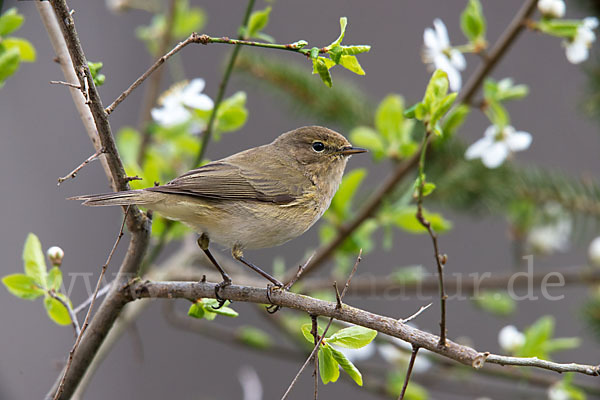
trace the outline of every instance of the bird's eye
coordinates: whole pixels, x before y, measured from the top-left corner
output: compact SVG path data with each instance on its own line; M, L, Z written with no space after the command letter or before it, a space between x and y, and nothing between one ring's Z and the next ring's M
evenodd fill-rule
M321 142L320 142L316 141L318 142L313 142L312 145L313 150L317 152L323 152L325 148L325 145Z

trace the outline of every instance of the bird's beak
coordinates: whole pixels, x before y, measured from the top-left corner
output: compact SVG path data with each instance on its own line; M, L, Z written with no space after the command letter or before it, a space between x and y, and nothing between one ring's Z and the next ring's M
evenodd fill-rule
M341 154L344 155L348 155L357 154L361 153L368 152L368 150L363 148L350 146L344 146L340 151Z

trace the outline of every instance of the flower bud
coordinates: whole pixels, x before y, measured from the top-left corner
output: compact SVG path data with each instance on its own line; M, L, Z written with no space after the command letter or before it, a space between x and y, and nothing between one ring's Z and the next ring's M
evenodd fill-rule
M589 246L588 253L589 260L593 266L600 266L600 237L597 237L591 242Z
M523 333L519 331L516 327L512 325L508 325L501 329L498 336L498 340L500 345L502 349L508 352L513 353L517 351L521 347L522 347L525 341L525 337Z
M538 9L545 17L554 18L562 18L565 14L566 7L563 0L539 0L537 5Z
M59 266L63 263L62 262L64 256L64 252L61 247L55 246L51 246L47 251L47 256L53 266Z

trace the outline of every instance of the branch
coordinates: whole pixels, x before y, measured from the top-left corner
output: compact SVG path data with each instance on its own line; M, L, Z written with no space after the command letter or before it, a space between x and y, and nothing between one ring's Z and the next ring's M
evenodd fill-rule
M75 337L79 337L81 333L81 329L79 324L75 310L74 310L67 300L66 302L62 297L58 296L54 290L47 290L47 294L61 303L65 308L68 311L75 334Z
M482 368L486 361L502 365L525 365L560 372L576 372L594 376L600 375L600 366L585 365L572 363L568 364L559 364L537 359L509 357L480 352L470 347L447 340L446 346L439 346L439 337L404 324L393 318L380 315L346 305L338 309L335 302L329 302L289 292L273 291L270 296L272 303L279 306L298 310L311 314L328 317L369 328L388 335L393 336L412 344L476 369ZM117 289L125 302L143 298L183 298L192 301L198 298L215 298L215 283L205 282L165 282L143 281L136 280ZM267 289L244 286L232 285L220 290L219 294L222 298L233 301L268 304Z
M92 155L85 160L78 166L68 174L66 176L58 178L58 181L57 186L60 186L61 183L69 179L71 179L75 178L78 172L86 165L98 157L106 151L104 150L106 149L102 148L98 150Z

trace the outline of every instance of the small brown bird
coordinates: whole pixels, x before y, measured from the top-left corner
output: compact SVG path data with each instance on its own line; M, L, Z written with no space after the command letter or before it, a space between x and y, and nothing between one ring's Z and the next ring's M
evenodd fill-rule
M231 283L231 279L215 260L208 248L210 240L229 247L234 258L248 266L280 288L283 284L245 259L242 250L277 246L299 236L311 227L326 211L340 183L349 156L367 151L351 145L346 138L334 131L320 126L310 126L299 128L281 135L269 144L246 150L190 171L164 185L144 189L105 194L78 196L71 199L84 200L84 206L119 206L136 204L158 212L167 218L183 222L200 234L198 244L221 274L224 280L216 288L216 297L221 301L217 291Z

